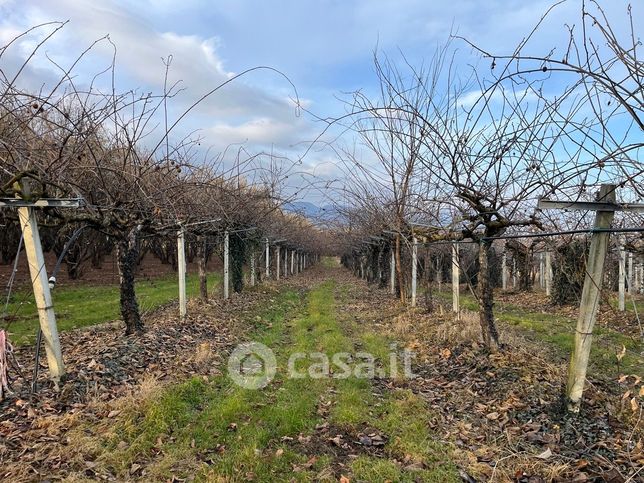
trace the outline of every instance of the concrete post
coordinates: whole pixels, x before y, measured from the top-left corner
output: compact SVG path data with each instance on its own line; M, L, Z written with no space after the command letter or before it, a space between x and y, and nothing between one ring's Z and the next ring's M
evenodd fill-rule
M633 253L629 251L628 256L628 278L627 280L628 294L631 295L635 294L636 292L633 287L634 283L634 275L633 271L634 267L633 258Z
M507 291L508 287L508 280L507 259L507 254L508 253L504 252L502 258L502 287L503 291Z
M411 306L414 307L416 306L417 278L417 274L418 254L417 256L418 248L418 242L416 237L413 237L412 248L412 256L411 293Z
M618 311L625 311L625 295L626 273L626 255L623 238L620 237L619 242L619 270L618 277L619 275L618 286Z
M579 412L586 376L592 341L592 334L599 302L604 270L604 264L608 248L609 238L609 232L597 232L592 234L584 284L581 297L580 308L575 335L575 344L569 368L567 388L568 409L572 412ZM603 229L609 228L614 217L614 211L596 211L594 228ZM601 185L599 200L608 203L616 203L615 185Z
M186 269L185 246L185 231L182 227L177 234L177 262L178 268L179 290L179 302L180 314L181 320L185 318L187 314L186 278Z
M38 312L39 320L45 347L50 377L54 382L58 383L65 372L53 305L41 243L34 208L18 208L18 213L23 235L25 248L32 282L35 301Z
M223 296L226 301L229 297L229 232L225 230L224 237L224 264L223 271L224 269L223 292Z
M265 276L267 280L270 278L270 253L269 242L268 238L266 238L265 243Z
M453 312L457 314L457 319L461 318L460 317L460 280L459 247L458 243L452 243L452 292Z
M390 265L390 293L395 296L395 253L393 248L393 246L391 250Z
M255 270L256 272L255 263L255 258L256 256L254 248L251 252L250 261L250 285L251 287L255 286L256 282L256 275Z
M276 245L275 249L276 267L276 280L280 280L280 246Z
M545 254L545 287L546 295L549 296L551 295L552 283L553 276L552 267L551 252L548 250Z

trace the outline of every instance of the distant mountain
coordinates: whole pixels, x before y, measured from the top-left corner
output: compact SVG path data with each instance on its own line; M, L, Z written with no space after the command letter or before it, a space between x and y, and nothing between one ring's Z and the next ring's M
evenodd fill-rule
M304 201L296 201L285 204L284 209L289 212L299 214L313 220L325 220L329 221L337 218L338 214L335 208L330 205L320 207L310 202Z

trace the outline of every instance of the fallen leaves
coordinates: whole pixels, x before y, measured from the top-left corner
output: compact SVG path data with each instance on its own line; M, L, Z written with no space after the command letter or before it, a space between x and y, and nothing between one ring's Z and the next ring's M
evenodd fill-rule
M15 352L24 376L19 375L11 381L12 396L0 402L0 479L13 480L31 480L54 475L67 475L74 470L74 458L60 458L67 450L67 428L81 420L117 419L122 414L121 408L110 407L112 402L132 393L144 380L154 380L157 385L187 379L197 374L207 377L219 373L222 360L244 330L244 314L248 314L269 297L264 293L254 292L235 296L228 303L215 307L195 301L190 302L190 314L184 322L178 319L176 306L169 306L150 315L146 321L147 331L141 335L124 336L120 323L110 323L62 333L61 338L68 375L59 393L48 380L44 362L39 379L39 394L31 395L31 375L33 371L33 347L20 347ZM143 462L137 462L129 468L130 476L140 478L145 469ZM95 471L94 465L86 466L83 460L81 471ZM116 447L121 450L127 449L127 443L120 441ZM158 439L156 448L162 448L163 441ZM225 451L223 445L213 451Z

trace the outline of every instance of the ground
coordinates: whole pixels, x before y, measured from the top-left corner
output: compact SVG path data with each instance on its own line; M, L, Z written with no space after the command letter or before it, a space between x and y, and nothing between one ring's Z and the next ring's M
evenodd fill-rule
M111 323L63 333L63 345L70 376L59 392L41 374L39 395L29 396L32 350L25 345L16 352L26 377L13 382L16 393L3 403L0 419L0 479L17 482L50 479L82 480L201 481L573 481L638 481L644 464L637 376L618 379L606 362L594 365L581 414L573 419L563 411L560 398L566 365L561 346L511 320L527 320L534 325L537 318L504 311L500 321L505 348L491 355L478 342L477 319L466 311L458 323L447 311L404 308L383 291L357 280L331 260L287 281L268 283L221 303L190 302L188 319L178 322L174 304L147 315L145 335L123 337L121 328ZM227 356L239 342L256 341L274 350L277 364L276 376L266 387L256 390L239 387L227 375ZM354 372L342 378L343 366L332 363L327 368L312 356L304 356L293 366L300 374L308 369L327 377L288 377L289 358L295 353L352 354L343 360ZM374 378L357 377L369 372L362 353L374 355ZM412 351L412 378L404 375L405 350ZM640 363L634 357L628 369Z

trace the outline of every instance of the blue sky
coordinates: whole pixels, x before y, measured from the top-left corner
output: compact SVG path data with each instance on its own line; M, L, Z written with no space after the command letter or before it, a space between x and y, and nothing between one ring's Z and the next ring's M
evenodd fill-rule
M186 89L175 102L175 114L199 96L232 74L253 66L266 65L283 71L294 83L305 106L321 117L340 115L345 107L336 99L358 88L370 93L376 88L371 59L376 48L396 61L402 52L414 65L430 58L437 44L444 43L453 31L490 51L507 53L529 32L553 0L454 0L450 1L412 0L305 1L197 0L85 1L61 0L0 0L0 45L30 26L49 21L70 20L69 24L47 44L46 53L63 65L69 65L75 57L95 40L107 34L117 48L118 90L160 91L163 80L162 57L173 56L171 80L180 80ZM231 144L241 143L252 152L270 148L296 159L323 128L306 114L299 115L291 99L294 91L284 79L273 73L257 72L229 86L201 106L186 122L184 130L199 128L206 144L219 151ZM579 23L581 1L571 0L559 6L530 45L531 52L543 54L555 45L565 44L565 24ZM112 47L103 41L75 69L78 79L86 81L111 62ZM56 71L43 54L37 57L22 77L23 84L33 89L56 78ZM334 177L333 152L322 149L309 152L303 162L303 170ZM627 1L613 0L601 2L618 30L625 26ZM2 58L2 69L10 71L34 44L37 35L27 39ZM462 68L482 62L463 42L459 47L458 64Z

